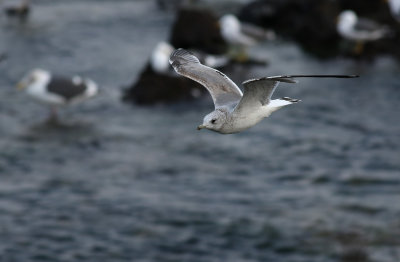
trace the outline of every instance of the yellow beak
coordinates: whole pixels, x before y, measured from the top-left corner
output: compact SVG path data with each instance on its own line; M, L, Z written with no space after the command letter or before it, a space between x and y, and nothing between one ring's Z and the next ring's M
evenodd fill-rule
M204 125L199 125L197 128L197 130L200 130L206 128Z

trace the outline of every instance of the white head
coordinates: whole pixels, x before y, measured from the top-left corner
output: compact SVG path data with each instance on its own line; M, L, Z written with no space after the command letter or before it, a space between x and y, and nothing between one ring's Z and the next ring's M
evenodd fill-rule
M341 28L346 28L353 27L356 23L358 18L355 12L351 10L346 10L341 12L338 18L338 27Z
M159 42L153 51L152 56L151 54L150 62L152 69L156 72L160 73L164 73L168 71L170 67L169 60L170 54L174 51L174 47L168 43L164 42Z
M240 26L241 28L240 22L237 17L231 14L227 14L220 18L219 22L220 22L222 36L225 38L229 38L227 40L233 35L231 34L235 34L240 31Z
M213 131L217 131L221 130L221 129L226 122L227 120L227 113L223 111L219 110L216 110L205 116L203 120L203 124L198 126L198 130L204 129L208 129Z
M25 76L23 78L17 85L17 88L20 89L30 88L32 86L37 84L41 84L46 82L49 81L50 77L50 73L49 72L42 69L35 69L33 70Z

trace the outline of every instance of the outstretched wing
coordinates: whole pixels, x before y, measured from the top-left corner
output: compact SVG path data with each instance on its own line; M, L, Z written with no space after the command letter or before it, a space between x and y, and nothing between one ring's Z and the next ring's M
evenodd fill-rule
M183 49L178 49L173 52L170 57L170 63L177 73L193 80L203 85L209 92L214 102L216 108L227 105L236 104L239 102L243 95L241 91L233 81L226 76L226 75L215 69L202 65L194 55Z
M307 77L322 78L353 78L359 76L353 75L292 75L290 76L274 76L248 80L242 83L244 87L244 95L235 109L235 112L240 112L242 113L247 112L268 104L271 100L271 96L280 82L293 83L299 82L294 78L303 78Z

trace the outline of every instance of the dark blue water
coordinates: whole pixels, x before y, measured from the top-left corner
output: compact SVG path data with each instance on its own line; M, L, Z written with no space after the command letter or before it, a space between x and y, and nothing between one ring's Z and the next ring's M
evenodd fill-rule
M167 38L173 14L160 12L151 1L38 1L29 22L23 24L0 17L0 51L8 52L8 61L0 63L0 261L255 261L300 262L361 261L400 262L400 126L399 122L400 82L400 66L386 56L369 63L341 60L319 61L307 56L293 44L284 42L266 43L251 50L252 54L269 59L270 65L245 73L249 77L283 74L316 73L356 73L363 77L353 80L328 80L302 79L298 85L282 84L276 95L303 99L301 103L282 109L252 129L236 135L223 135L194 129L212 109L212 101L207 97L197 103L190 102L172 106L140 107L120 103L121 86L129 84L136 78L156 43ZM49 126L43 123L48 110L12 87L26 71L39 66L67 76L76 73L94 78L102 87L102 94L86 103L61 110L63 126Z

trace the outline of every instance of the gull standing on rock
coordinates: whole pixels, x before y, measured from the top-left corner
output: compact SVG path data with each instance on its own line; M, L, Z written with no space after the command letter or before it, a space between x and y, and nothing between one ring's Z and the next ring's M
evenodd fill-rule
M273 31L265 30L262 28L249 24L243 23L235 16L231 14L227 14L221 17L219 21L221 29L221 33L224 39L229 43L233 45L250 46L254 45L259 42L263 40L274 39L276 34Z
M355 50L355 54L360 54L363 50L363 42L374 41L390 36L391 32L387 26L379 24L371 20L363 18L359 18L355 12L351 10L346 10L341 12L338 18L337 29L338 33L344 38L353 41L357 43Z
M207 129L224 134L237 133L252 127L275 111L283 107L300 101L301 100L285 97L278 99L271 100L272 94L280 82L293 83L298 82L293 78L302 77L324 77L347 78L358 77L350 75L308 75L286 76L275 76L256 79L248 80L243 83L244 89L244 95L235 83L224 74L219 71L209 67L202 65L196 57L184 49L178 49L171 54L170 63L177 73L193 80L203 85L209 92L214 102L215 110L204 117L203 124L199 125L198 129Z
M231 14L226 14L219 19L220 28L221 34L224 40L232 46L233 50L233 56L240 61L244 61L248 60L248 56L246 51L246 47L253 46L259 42L265 40L273 40L277 37L273 31L264 29L251 24L243 23L235 16Z
M53 121L57 120L57 114L56 109L60 106L65 106L83 101L98 94L98 89L97 85L92 79L82 78L79 76L75 76L71 79L62 77L58 77L52 76L50 72L40 69L34 69L17 84L18 89L25 90L32 97L38 101L51 106L51 112L49 120Z

